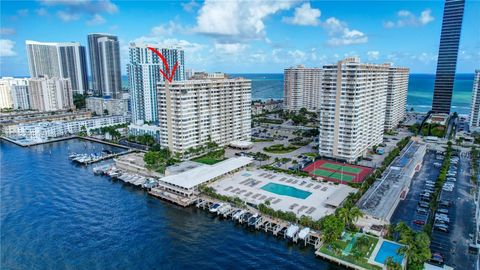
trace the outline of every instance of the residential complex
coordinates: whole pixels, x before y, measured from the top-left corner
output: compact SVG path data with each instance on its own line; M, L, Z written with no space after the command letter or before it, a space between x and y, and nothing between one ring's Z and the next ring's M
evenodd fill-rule
M472 101L471 106L470 121L470 125L472 129L476 129L476 128L480 127L480 70L476 70L475 73L474 82L472 92Z
M45 122L27 123L23 123L16 125L14 129L11 129L6 132L6 136L26 140L30 142L42 142L52 138L62 137L64 136L76 134L84 130L88 132L89 130L113 125L124 124L129 121L129 116L109 116L107 117L100 117L66 121Z
M324 66L324 76L323 91L320 108L319 143L319 154L326 157L344 160L352 163L365 153L369 147L382 143L384 130L388 79L390 64L361 64L358 58L347 58L335 64Z
M95 97L86 98L86 109L97 115L128 115L128 99L119 99Z
M46 42L41 42L26 40L26 47L30 73L31 77L35 78L38 77L66 78L70 79L71 87L75 94L83 94L88 88L86 61L85 48L77 42L60 43Z
M12 98L10 89L10 85L8 81L2 79L0 82L0 109L3 109L12 108L13 106Z
M292 111L298 111L302 108L305 108L310 111L317 111L320 107L320 98L322 87L323 70L320 68L307 68L302 65L289 68L284 70L284 109Z
M169 148L172 152L183 153L188 149L204 145L210 141L215 142L221 145L226 145L233 141L250 140L251 120L251 80L240 78L231 79L224 75L217 74L211 77L203 73L203 77L195 75L195 79L183 81L175 81L171 83L159 82L158 87L158 119L161 130L160 139L160 145Z
M159 126L153 125L142 124L140 120L139 122L135 124L133 123L128 126L128 134L130 135L137 136L148 135L152 136L158 143L160 141L160 137L161 129Z
M460 40L463 17L465 0L446 0L444 9L442 26L438 58L432 107L432 111L435 113L442 113L449 114L450 112L452 95L456 69L459 44Z
M148 49L149 46L161 52L166 59L170 69L173 69L174 65L179 63L173 80L178 81L185 80L184 50L175 48L162 48L157 45L135 43L131 43L129 47L129 62L127 65L127 69L129 81L132 113L132 120L134 123L140 120L158 122L158 114L157 110L158 106L157 99L157 83L165 80L160 71L161 70L166 70L162 61L155 53Z
M409 69L400 67L389 67L386 100L385 129L386 130L391 130L397 127L400 122L405 118L406 114L406 105L408 88L409 74Z
M88 34L88 45L90 61L90 68L92 76L94 94L97 96L119 98L122 89L121 82L121 74L120 55L119 42L117 36L106 34L95 33L95 34Z
M57 78L33 78L29 80L29 85L28 89L29 93L29 99L30 109L41 111L53 111L74 108L72 88L69 79Z

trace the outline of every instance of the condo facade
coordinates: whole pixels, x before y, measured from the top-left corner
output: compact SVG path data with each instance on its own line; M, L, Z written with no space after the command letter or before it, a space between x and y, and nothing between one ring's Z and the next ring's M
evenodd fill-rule
M302 65L289 68L284 70L284 109L297 112L302 108L305 108L310 111L318 111L320 107L320 98L322 90L323 73L323 69L319 68L307 68Z
M57 78L65 78L70 80L71 88L75 94L84 94L88 88L87 71L86 64L85 47L76 42L54 43L56 42L40 42L28 40L26 42L26 48L30 74L32 78L44 77Z
M93 91L96 96L117 98L120 97L122 89L121 80L121 74L120 53L118 37L113 35L107 34L96 33L88 35L88 46L90 61L90 71L91 69Z
M402 67L390 67L388 71L388 79L386 99L385 124L385 130L392 130L396 128L399 124L406 116L406 106L408 89L409 75L409 69Z
M167 70L162 61L155 53L147 48L151 47L162 53L166 59L170 69L173 69L174 65L178 63L178 67L173 78L174 81L181 81L185 80L185 74L184 51L178 48L163 48L159 45L138 43L130 43L129 50L129 61L127 68L130 90L132 117L133 122L141 121L158 122L157 83L165 80L160 71L161 70Z
M442 25L437 66L434 88L434 93L432 105L432 109L433 113L450 114L452 96L456 69L458 52L463 18L464 10L465 0L446 0L445 2Z
M193 76L195 79L183 81L163 82L158 83L158 118L160 130L160 143L163 147L167 147L174 153L184 153L189 149L205 145L208 142L215 142L220 145L227 145L234 141L249 141L251 129L251 81L243 78L229 78L225 75L217 74L213 75Z
M24 78L2 77L0 80L0 108L9 108L15 110L26 110L30 108L28 98L28 79Z
M86 98L86 109L97 115L126 115L129 113L128 106L128 99L116 99L110 98L94 97Z
M319 155L326 157L351 162L355 161L370 148L381 143L383 139L385 121L386 99L390 64L362 64L358 58L347 58L335 64L323 66L324 76L319 118Z
M31 110L46 111L55 111L59 110L72 109L74 108L73 99L73 92L69 79L59 78L33 78L29 80L28 90L29 92L29 102Z
M472 129L476 129L480 127L480 70L476 70L475 73L474 82L472 92L472 101L471 105L470 122L470 126Z

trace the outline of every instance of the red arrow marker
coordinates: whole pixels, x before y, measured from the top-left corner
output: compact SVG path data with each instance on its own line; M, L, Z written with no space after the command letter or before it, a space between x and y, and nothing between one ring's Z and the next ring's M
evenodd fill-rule
M166 71L166 73L162 70L160 68L160 71L164 78L171 83L172 81L178 66L178 62L176 62L174 66L171 74L168 73L170 73L170 69L167 61L163 55L157 50L156 49L151 47L146 47L150 50L159 56L163 63L165 67Z

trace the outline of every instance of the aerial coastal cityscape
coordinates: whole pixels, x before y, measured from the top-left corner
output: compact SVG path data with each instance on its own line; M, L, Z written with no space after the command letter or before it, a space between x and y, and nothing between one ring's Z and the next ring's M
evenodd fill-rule
M325 1L142 1L72 0L1 1L0 86L0 235L1 269L325 269L480 269L480 190L478 185L480 158L480 36L477 19L480 14L480 2L461 0L390 2L371 2ZM375 21L391 38L371 31L361 32L343 20L352 17L369 26ZM157 24L148 35L133 39L121 33L139 32L143 20ZM388 54L375 50L374 39L390 39L395 50ZM422 53L420 58L400 50L410 46L415 50L434 46L435 56ZM293 47L290 37L305 36L295 44L325 43L316 48ZM395 17L369 17L368 8L380 13L392 12ZM321 37L301 32L304 27L323 31ZM345 13L342 20L327 14L335 10ZM115 17L129 18L123 26ZM347 48L362 45L367 51ZM429 34L419 29L431 27Z

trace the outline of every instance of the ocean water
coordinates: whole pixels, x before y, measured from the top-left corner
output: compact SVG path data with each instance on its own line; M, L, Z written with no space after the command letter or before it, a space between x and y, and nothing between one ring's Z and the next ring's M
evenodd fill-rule
M407 108L409 111L412 107L416 112L428 112L431 108L435 76L434 74L410 74L407 102ZM252 99L283 99L283 74L230 74L235 77L244 77L252 80ZM471 96L473 85L474 74L457 74L454 87L454 91L452 103L452 111L456 111L460 114L469 114L470 110ZM123 83L126 87L128 84L127 76L123 76Z
M265 233L247 229L232 222L219 219L202 210L178 207L150 196L141 190L105 177L92 175L91 167L77 166L71 163L67 157L70 152L99 152L103 147L114 151L119 150L95 143L71 140L26 148L22 148L0 140L1 198L0 212L1 254L0 269L216 269L341 269L315 257L313 249L290 244Z

